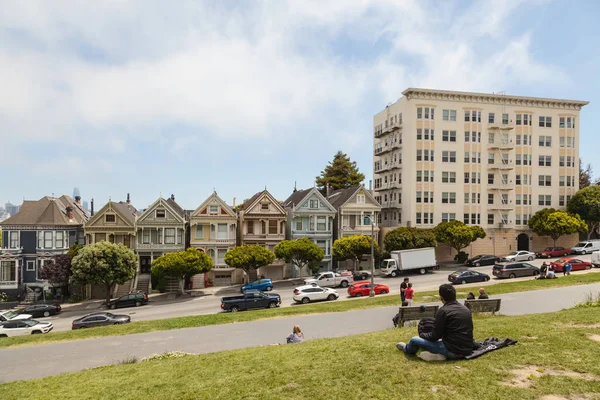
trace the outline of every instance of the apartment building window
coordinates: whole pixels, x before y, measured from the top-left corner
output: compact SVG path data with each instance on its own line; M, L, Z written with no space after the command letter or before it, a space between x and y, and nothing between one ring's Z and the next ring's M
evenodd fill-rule
M538 179L539 185L540 186L551 186L551 175L539 175L539 181Z
M521 205L521 194L516 194L515 197L515 204L517 205Z
M442 192L442 203L447 204L455 204L456 202L456 193L454 192Z
M523 194L523 205L533 205L532 201L532 197L531 193L530 195L525 194L524 196Z
M423 202L426 203L433 203L434 201L434 192L430 192L427 191L423 192Z
M470 120L470 111L465 111L465 115L464 113L465 117L464 118L465 122L469 122Z
M429 213L425 212L424 214L423 212L423 224L429 225L428 224L434 224L433 213Z
M572 148L576 147L575 146L575 138L573 137L567 137L567 147Z
M422 161L422 150L420 149L417 150L416 159L418 161Z
M470 142L470 133L469 131L465 131L464 135L465 137L465 142Z
M464 183L467 184L469 183L470 179L470 173L466 172L465 174L464 172Z
M522 114L516 114L516 125L522 125Z
M565 185L565 176L560 176L559 179L559 185L560 187L564 187Z
M456 110L443 110L443 120L446 121L456 121Z
M494 153L489 153L488 156L488 164L494 164L495 160L495 156Z
M567 156L566 161L566 166L569 167L575 167L574 157L570 156Z
M493 144L494 142L494 133L488 133L488 144Z
M493 225L494 223L494 214L488 214L487 221L488 225Z
M566 198L567 205L568 204L572 197L572 195L567 195Z
M481 163L481 154L479 151L478 153L472 152L472 163Z
M480 213L471 213L471 223L473 225L482 223L481 222Z
M489 113L488 116L488 123L493 124L495 121L495 114L493 113Z
M481 193L472 193L472 203L475 204L480 204L481 202Z
M463 218L463 223L465 224L469 224L469 217L470 215L468 213L464 213Z
M523 117L523 125L531 125L531 121L530 119L528 120L529 115L528 114L524 114Z
M559 206L563 207L564 205L565 207L565 196L563 195L559 195Z
M276 220L269 220L269 230L268 234L273 235L279 234L278 233L278 221ZM314 230L314 226L313 226L311 230Z
M416 202L418 203L422 203L422 192L418 191L416 193Z
M430 129L432 130L426 128L424 131L424 139L427 140L434 140L434 129Z
M551 156L539 156L538 166L551 166Z
M472 122L476 122L477 120L477 111L472 111L472 115L471 118Z
M539 127L551 127L551 117L541 116L539 118Z
M442 183L456 183L456 173L454 172L442 172Z
M542 147L551 147L551 141L552 137L550 136L540 136L539 139L539 146Z
M574 125L574 118L572 119L571 117L567 117L567 126L565 127L569 128L574 127L572 128L576 127ZM573 121L573 125L571 125L571 121Z
M516 145L520 146L521 144L521 136L519 133L517 136L516 134L515 143Z
M568 176L566 177L567 181L567 187L573 187L574 185L574 176Z
M503 113L502 116L502 124L506 124L505 125L509 123L509 115L507 113Z
M470 161L470 154L469 152L465 152L464 159L464 163L469 163Z
M470 196L468 192L465 192L464 195L464 204L469 204Z
M432 171L426 170L422 172L424 172L423 179L424 182L432 182L434 181L433 177L434 171Z
M551 195L539 195L538 200L538 205L543 206L550 206L551 204Z
M454 151L443 151L442 154L442 162L446 162L455 163L456 161L456 152Z
M515 179L516 186L517 185L521 185L521 176L520 174L516 174Z
M247 234L254 234L254 221L247 221Z
M454 213L442 213L442 222L447 222L454 221L456 218L456 214Z
M203 231L203 225L198 224L196 225L195 234L195 239L202 239L204 238ZM146 244L150 243L150 231L148 230L144 230L143 241L143 243L147 243ZM248 233L251 233L249 227L248 229ZM250 225L250 221L248 221L248 225ZM147 233L147 239L146 236L146 231Z
M471 142L476 143L481 141L481 133L480 133L473 131L471 133Z
M418 107L417 110L417 119L422 119L422 109L423 111L422 107Z
M165 244L175 244L176 233L175 228L165 228Z
M53 232L51 231L45 231L43 232L44 242L44 247L45 249L49 249L52 248L53 242L53 237L52 239Z
M422 140L422 130L421 128L417 128L417 140Z
M456 142L456 131L449 131L445 130L443 131L442 132L442 141L449 142Z
M318 216L317 219L317 231L326 231L326 217L324 216Z
M416 171L416 182L422 182L422 171L418 170L420 171Z
M494 203L494 194L492 193L488 193L488 205L493 205Z
M488 173L488 182L486 183L490 184L494 184L494 174L492 173Z

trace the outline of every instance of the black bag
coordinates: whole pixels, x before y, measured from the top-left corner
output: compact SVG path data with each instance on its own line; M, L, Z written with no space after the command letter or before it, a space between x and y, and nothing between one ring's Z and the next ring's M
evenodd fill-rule
M400 318L400 314L398 313L393 317L392 321L394 325L394 327L398 327L399 320Z
M425 333L430 333L434 331L434 319L429 317L424 317L426 318L421 319L418 325L418 332L419 336L420 336Z

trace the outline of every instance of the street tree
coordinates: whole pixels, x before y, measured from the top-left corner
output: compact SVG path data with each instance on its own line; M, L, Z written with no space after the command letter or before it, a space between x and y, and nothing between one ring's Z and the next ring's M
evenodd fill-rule
M586 223L588 225L587 238L589 240L592 234L597 231L600 226L600 186L596 185L592 185L579 190L570 200L567 205L567 212L574 214L578 214Z
M485 238L486 236L484 229L479 226L469 226L458 220L447 222L442 222L432 229L437 241L437 242L446 244L457 251L456 261L460 262L464 262L468 256L468 254L460 251L476 240Z
M583 165L583 163L581 158L579 158L579 189L582 189L592 185L593 177L593 170L591 164L588 163L584 170Z
M572 234L579 232L585 232L588 228L587 224L583 221L579 215L575 214L571 214L567 212L553 209L553 208L541 209L533 215L528 224L529 228L535 233L540 236L550 236L553 240L554 246L556 246L556 241L562 236Z
M152 266L152 273L159 277L168 277L177 278L179 283L179 292L183 294L184 288L185 277L208 272L213 266L212 259L205 253L195 248L188 248L188 250L164 254L153 261Z
M275 254L264 246L254 245L244 245L235 247L226 253L224 259L225 262L228 266L244 270L248 276L250 280L255 280L256 278L258 268L266 266L272 263L275 259Z
M372 241L371 237L362 235L353 235L355 236L342 237L334 242L332 248L332 253L336 260L354 260L354 270L356 271L358 267L358 264L363 255L371 253L371 245ZM379 252L379 247L377 242L374 242L374 250L375 256L377 259Z
M356 161L351 161L347 155L341 151L338 151L335 155L333 161L329 162L319 177L316 177L316 184L323 195L326 195L326 189L328 185L333 189L344 189L359 185L364 181L365 175L359 172Z
M320 263L324 257L324 251L311 240L306 238L295 240L284 240L274 247L274 251L277 258L282 259L299 269L300 273L300 279L302 276L302 271L304 267L308 267L312 272L316 272L320 267Z
M387 233L384 238L384 247L387 252L399 250L423 248L426 247L435 247L437 244L435 234L429 229L421 229L413 227L399 227Z
M89 245L81 249L77 255L72 260L72 277L74 281L83 284L100 284L105 286L106 290L106 301L110 300L111 294L116 284L122 284L134 277L137 269L138 259L135 253L130 249L122 244L117 244L104 241Z
M40 277L55 286L61 287L66 294L65 288L68 287L69 281L71 276L72 260L71 256L68 254L59 254L54 256L50 263L45 263L40 273Z

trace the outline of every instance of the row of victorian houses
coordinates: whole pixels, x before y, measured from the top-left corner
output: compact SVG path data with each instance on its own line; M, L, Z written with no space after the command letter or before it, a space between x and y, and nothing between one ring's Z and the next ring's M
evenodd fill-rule
M135 290L151 291L151 267L154 259L164 254L192 247L202 250L212 258L214 266L210 273L193 276L187 287L201 288L207 285L223 286L240 283L247 279L241 271L228 267L223 260L227 251L238 245L260 245L272 250L281 240L308 237L322 249L325 255L321 266L324 271L334 268L331 253L333 241L338 238L360 234L371 236L371 220L374 224L375 240L378 240L377 216L381 208L370 191L361 186L351 188L330 191L325 197L315 188L296 190L283 202L276 200L266 189L257 193L237 208L230 206L214 192L196 210L185 210L177 204L173 195L167 199L161 197L143 211L138 210L131 204L129 193L125 202L110 201L95 213L93 200L89 211L82 207L80 197L45 197L36 201L24 201L20 211L0 224L2 235L0 254L0 291L15 295L24 287L34 288L48 285L39 276L44 264L51 261L54 255L64 253L74 244L88 245L102 241L121 243L135 251L138 255L139 265L135 278L115 289L114 297ZM281 260L275 260L273 264L260 269L259 274L272 279L283 279L296 276L298 272ZM102 298L104 294L102 286L89 286L86 293L89 297Z

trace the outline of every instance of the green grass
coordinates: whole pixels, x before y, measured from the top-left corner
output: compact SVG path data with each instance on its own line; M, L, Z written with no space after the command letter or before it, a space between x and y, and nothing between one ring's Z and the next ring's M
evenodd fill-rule
M254 321L254 320L320 313L337 312L378 307L399 305L399 295L387 295L373 298L365 298L348 301L341 301L283 308L234 313L224 313L146 321L133 322L129 324L63 332L55 332L44 335L35 335L0 339L0 348L24 345L40 344L53 342L150 332L230 323ZM551 280L542 280L514 281L486 286L486 292L491 296L506 293L545 289L564 286L579 285L600 282L600 273L595 272ZM415 293L415 303L438 301L437 291L427 291ZM468 291L475 291L477 288L462 288L458 286L459 297L465 298ZM394 279L393 284L400 286L400 281Z
M546 395L569 395L597 393L600 387L600 365L597 361L599 343L588 339L587 335L600 333L600 328L584 327L600 321L600 306L561 311L556 313L514 317L475 317L475 338L494 336L518 339L517 345L489 353L475 360L426 363L415 357L408 357L396 350L394 344L400 340L407 340L417 332L415 327L388 330L380 332L334 339L321 339L293 345L271 346L200 355L185 355L177 358L161 357L152 361L95 368L76 373L0 385L3 400L46 399L293 399L412 399L537 400ZM511 370L531 366L533 371L523 379L532 386L528 388L511 387L501 383L512 378ZM589 380L566 376L568 372L586 373Z

